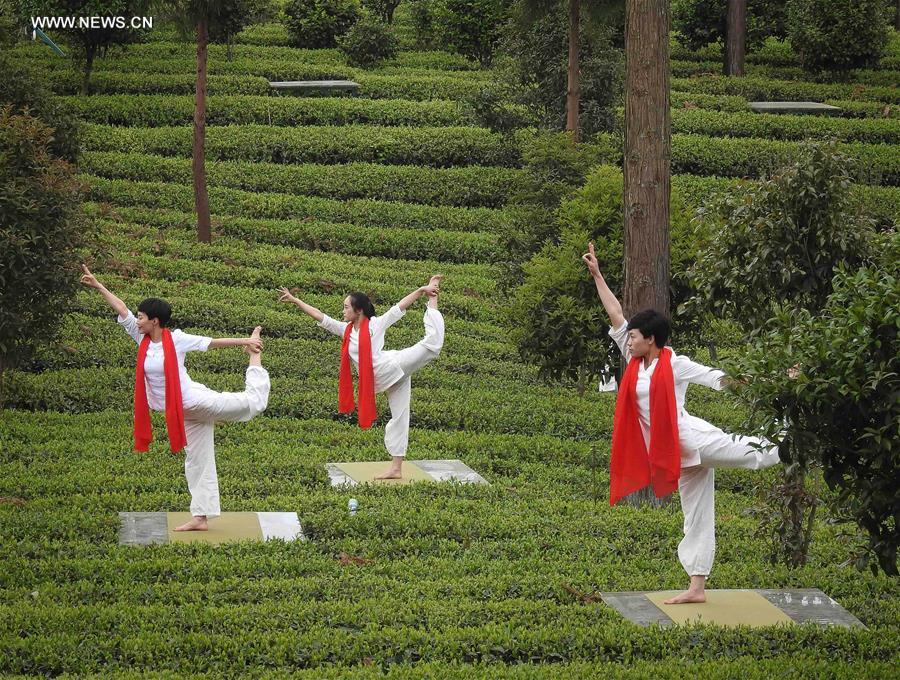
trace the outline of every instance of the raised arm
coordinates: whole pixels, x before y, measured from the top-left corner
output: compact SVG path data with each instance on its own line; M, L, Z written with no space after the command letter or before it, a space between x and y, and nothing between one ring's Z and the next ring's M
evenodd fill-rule
M80 282L87 287L98 290L113 310L117 312L120 318L124 318L128 316L129 312L128 308L122 300L108 290L104 285L100 283L87 267L86 265L82 264L83 275L81 276Z
M606 311L613 329L618 329L625 323L625 318L623 314L621 305L607 284L599 269L599 264L595 254L593 243L589 243L589 252L583 255L582 258L593 278L597 289L598 295Z
M323 312L316 308L303 302L292 294L285 286L276 290L280 293L279 302L283 302L293 304L299 307L304 312L318 322L321 322L325 316Z

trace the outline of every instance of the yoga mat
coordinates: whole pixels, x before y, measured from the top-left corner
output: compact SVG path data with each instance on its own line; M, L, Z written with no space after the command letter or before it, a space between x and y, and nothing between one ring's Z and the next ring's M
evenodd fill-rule
M218 517L208 520L209 531L174 532L174 528L190 520L192 516L189 512L168 512L167 517L167 535L170 543L192 543L197 542L215 544L248 539L263 541L263 535L257 513L253 512L237 512L225 513Z
M663 604L664 600L677 595L680 591L646 592L646 598L659 608L676 624L681 624L701 622L729 626L745 625L755 627L783 624L793 625L794 621L786 614L760 594L751 590L706 590L706 603L667 605Z
M380 484L406 484L416 481L436 481L413 462L404 462L402 468L403 477L399 479L385 480L374 480L376 475L388 470L390 465L389 461L383 462L348 462L334 463L334 465L358 483L374 482Z

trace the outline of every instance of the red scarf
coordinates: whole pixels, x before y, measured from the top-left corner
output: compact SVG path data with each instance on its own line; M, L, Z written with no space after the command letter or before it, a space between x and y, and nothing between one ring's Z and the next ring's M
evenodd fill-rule
M667 348L662 348L650 384L650 434L649 453L645 443L638 415L636 387L641 358L633 358L626 369L619 391L614 419L610 473L610 505L614 505L620 499L651 484L657 497L662 497L677 490L681 466L677 410L671 361L672 352Z
M361 428L368 429L377 417L376 408L374 382L374 374L371 345L371 337L369 333L369 320L366 316L362 318L359 328L359 399L358 422ZM354 388L349 351L350 336L352 331L352 323L348 323L344 335L341 353L341 361L339 381L339 413L351 413L356 407L354 396Z
M162 342L164 353L165 399L166 406L165 411L167 428L171 451L175 453L183 449L186 443L182 396L177 356L173 340L168 329L164 328L162 332ZM149 335L145 335L139 347L137 362L134 404L134 429L135 451L146 452L152 439L152 428L146 388L144 366L150 339Z

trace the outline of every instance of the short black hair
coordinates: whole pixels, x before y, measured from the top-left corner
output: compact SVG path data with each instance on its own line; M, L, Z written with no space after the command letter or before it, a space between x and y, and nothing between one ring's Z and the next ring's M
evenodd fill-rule
M365 293L359 292L354 292L349 295L351 307L356 310L361 312L368 318L375 316L375 308L369 297Z
M650 309L646 309L634 315L630 320L627 326L627 330L637 329L646 338L653 337L657 347L661 348L665 346L669 338L671 330L671 326L667 317L656 310Z
M171 319L172 310L170 304L164 300L157 298L147 298L141 302L137 310L144 313L150 320L155 318L159 320L160 327L167 327Z

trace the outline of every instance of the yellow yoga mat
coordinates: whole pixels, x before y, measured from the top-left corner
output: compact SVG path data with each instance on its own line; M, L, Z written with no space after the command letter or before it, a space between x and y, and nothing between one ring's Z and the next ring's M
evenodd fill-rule
M348 462L334 463L334 465L358 483L374 482L380 484L406 484L416 481L436 481L413 462L404 462L402 466L403 478L391 480L374 480L375 476L387 471L390 465L389 461L383 462Z
M253 512L230 512L208 520L208 531L197 531L175 532L174 528L190 520L192 516L189 512L168 512L167 519L168 538L170 543L204 543L217 544L234 541L250 539L255 540L264 540L257 513Z
M760 594L750 590L706 590L706 603L667 605L663 604L664 600L677 595L680 591L669 591L646 593L646 597L669 617L675 624L700 623L709 623L726 626L745 625L755 627L778 625L792 625L796 623L786 614Z

